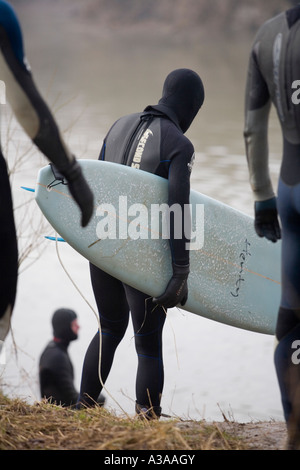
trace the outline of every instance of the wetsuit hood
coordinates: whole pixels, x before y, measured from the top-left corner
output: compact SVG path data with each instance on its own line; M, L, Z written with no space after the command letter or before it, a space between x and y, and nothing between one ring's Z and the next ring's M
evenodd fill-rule
M62 341L66 343L77 339L78 335L72 331L71 326L72 321L74 321L77 317L76 313L73 310L62 308L55 311L52 318L53 334L55 338Z
M151 107L165 114L181 129L184 134L187 131L202 105L204 101L204 87L201 79L197 73L189 69L175 69L166 77L163 88L162 96L157 105Z

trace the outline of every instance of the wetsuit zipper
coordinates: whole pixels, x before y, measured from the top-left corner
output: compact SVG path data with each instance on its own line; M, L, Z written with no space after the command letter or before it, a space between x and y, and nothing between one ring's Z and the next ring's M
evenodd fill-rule
M126 148L124 152L122 160L122 164L126 165L128 164L128 160L129 154L136 137L142 129L144 130L149 127L153 119L153 115L143 115L145 116L141 116L140 121L135 129L131 135L126 146Z

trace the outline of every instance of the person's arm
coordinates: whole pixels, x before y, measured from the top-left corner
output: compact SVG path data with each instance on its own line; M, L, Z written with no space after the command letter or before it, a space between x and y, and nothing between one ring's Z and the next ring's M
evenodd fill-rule
M253 50L250 57L248 71L245 102L245 118L244 135L251 187L256 201L269 199L274 196L274 193L269 173L269 167L268 160L269 156L268 141L268 125L271 102L267 85L259 69L255 50Z
M194 157L194 150L192 144L180 152L172 160L169 169L168 187L169 189L168 201L169 207L176 206L180 208L179 212L174 211L174 216L171 220L170 233L170 243L173 263L183 266L189 264L189 258L190 254L188 249L191 231L191 222L189 206L190 200L190 179L191 171L190 166L191 162Z
M82 226L87 225L93 210L93 196L83 176L79 165L65 143L53 116L46 103L40 94L35 84L31 73L25 60L21 30L16 16L13 10L6 2L0 1L0 65L1 79L5 82L7 99L18 121L32 141L57 168L68 181L71 193L82 211Z
M169 196L168 203L170 208L177 206L173 215L171 211L170 224L170 244L172 259L172 264L173 274L163 294L153 299L154 302L167 308L173 307L179 304L183 305L186 303L188 295L188 287L187 282L190 270L189 261L190 256L188 247L190 238L191 228L190 208L189 204L190 200L190 182L191 164L194 157L194 149L191 143L186 140L187 145L182 148L173 142L176 153L173 157L170 165L168 183L169 181Z
M249 173L250 182L254 197L255 203L255 230L260 237L265 237L274 242L280 238L280 229L277 215L276 200L269 172L268 126L271 103L268 87L261 72L258 64L259 42L256 45L252 50L249 62L247 82L246 87L244 136Z

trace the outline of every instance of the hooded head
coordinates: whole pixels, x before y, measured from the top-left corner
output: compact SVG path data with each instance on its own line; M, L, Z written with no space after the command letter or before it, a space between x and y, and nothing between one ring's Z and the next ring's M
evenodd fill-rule
M76 331L73 331L72 326L72 322L77 319L77 315L74 311L69 309L62 308L55 311L52 318L53 334L55 338L67 343L71 341L76 340L78 336Z
M157 106L152 106L165 114L179 125L183 133L187 131L202 105L204 101L204 87L201 79L197 73L189 69L175 69L166 77L163 88L162 96Z

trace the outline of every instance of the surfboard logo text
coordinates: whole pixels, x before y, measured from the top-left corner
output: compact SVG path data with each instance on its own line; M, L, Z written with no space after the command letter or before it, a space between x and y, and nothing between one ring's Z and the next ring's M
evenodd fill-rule
M251 244L246 239L245 242L245 246L239 256L240 268L238 272L237 279L235 285L235 290L230 292L233 297L237 297L239 296L239 292L242 284L245 280L244 275L245 265L247 257L252 255L250 254L249 248Z
M137 203L129 205L127 200L127 196L119 196L119 204L117 208L113 205L109 203L103 203L98 206L96 210L96 216L100 218L96 226L96 233L99 240L108 239L130 239L134 240L141 239L170 239L171 230L175 239L186 239L186 249L191 250L198 250L202 248L204 244L204 204L198 204L193 209L189 204L185 204L183 211L179 204L174 204L171 206L165 203L161 204L151 204L150 209L143 204ZM195 221L191 227L192 214ZM195 213L191 214L192 209Z

